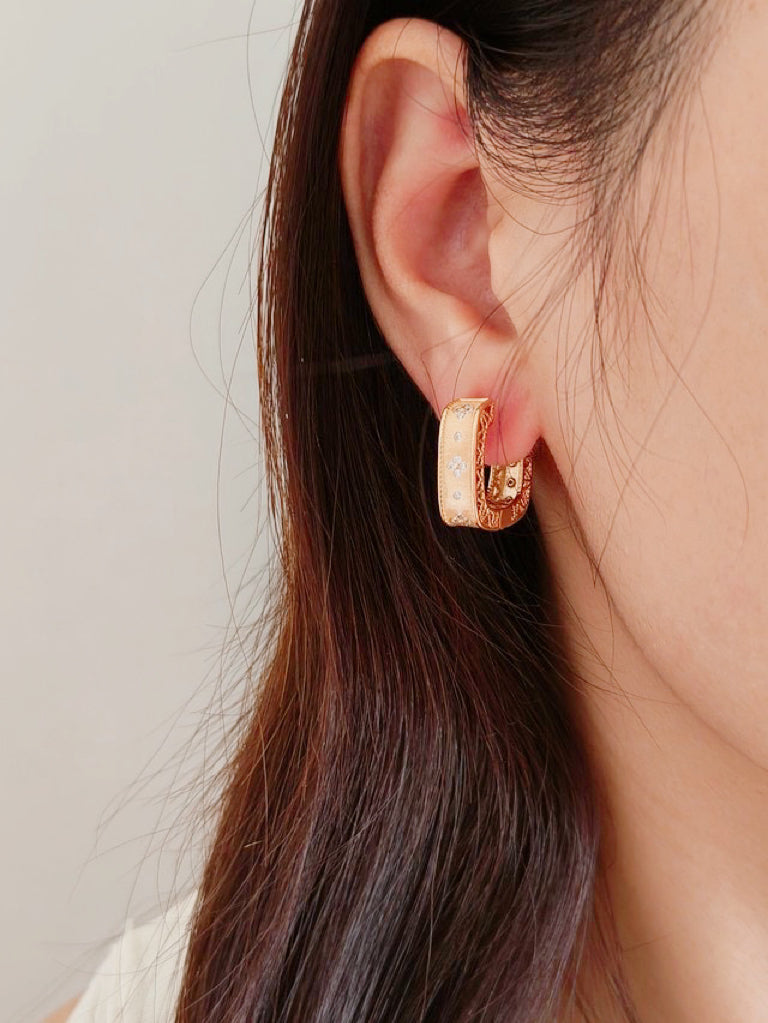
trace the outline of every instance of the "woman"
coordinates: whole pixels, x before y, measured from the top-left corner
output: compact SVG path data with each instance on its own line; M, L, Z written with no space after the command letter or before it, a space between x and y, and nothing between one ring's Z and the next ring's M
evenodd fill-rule
M70 1018L211 1021L648 1021L712 1023L768 1020L768 715L766 599L768 576L767 233L764 229L768 9L764 4L701 0L481 0L416 5L318 0L304 9L285 88L271 169L258 283L259 361L272 507L282 533L282 575L257 663L260 683L227 774L216 833L201 882L174 926L177 978L148 979L143 991L169 992L167 1011L109 993L109 969L96 976ZM155 939L145 934L120 967L130 972L140 949L158 959Z

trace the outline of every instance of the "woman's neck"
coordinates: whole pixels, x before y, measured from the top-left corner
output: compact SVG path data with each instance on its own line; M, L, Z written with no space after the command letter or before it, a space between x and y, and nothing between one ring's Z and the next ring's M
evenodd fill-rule
M565 625L571 662L582 678L571 700L605 801L604 877L624 954L622 963L642 1023L762 1023L768 1016L768 772L741 753L676 697L672 686L653 667L610 602L568 524L564 503L558 500L559 485L539 474L537 507ZM730 679L722 678L723 693L728 691Z

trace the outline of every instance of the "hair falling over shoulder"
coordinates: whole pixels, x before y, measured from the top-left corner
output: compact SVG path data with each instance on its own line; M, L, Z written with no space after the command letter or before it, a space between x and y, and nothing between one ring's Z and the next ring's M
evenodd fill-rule
M372 316L361 284L339 180L337 148L351 66L369 31L389 18L416 16L437 21L467 42L468 115L479 137L492 141L511 175L521 170L528 139L553 157L574 152L604 214L615 183L624 180L681 65L681 48L702 4L688 0L465 0L396 4L383 0L305 0L280 105L262 221L256 317L261 408L271 512L280 534L280 578L264 611L270 646L229 764L199 891L175 1023L548 1023L634 1019L607 913L600 912L598 797L569 707L568 690L576 684L564 651L534 506L513 529L492 533L448 528L439 520L434 477L438 420L389 348Z

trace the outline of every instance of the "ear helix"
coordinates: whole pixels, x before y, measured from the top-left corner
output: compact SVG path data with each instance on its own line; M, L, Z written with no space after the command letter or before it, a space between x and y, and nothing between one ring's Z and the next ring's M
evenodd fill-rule
M477 527L486 530L499 530L512 525L524 515L529 505L534 460L530 454L521 460L507 465L491 466L488 487L485 481L485 447L488 428L495 415L495 404L491 398L460 398L449 403L444 409L441 418L438 442L438 498L441 517L448 525Z

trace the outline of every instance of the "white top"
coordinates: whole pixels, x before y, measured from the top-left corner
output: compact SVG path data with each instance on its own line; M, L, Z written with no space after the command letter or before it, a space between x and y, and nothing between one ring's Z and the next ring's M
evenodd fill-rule
M109 945L88 985L69 1018L70 1023L172 1023L181 983L181 974L188 941L188 929L197 894L194 890L173 904L164 912L137 926L130 917L122 934Z

